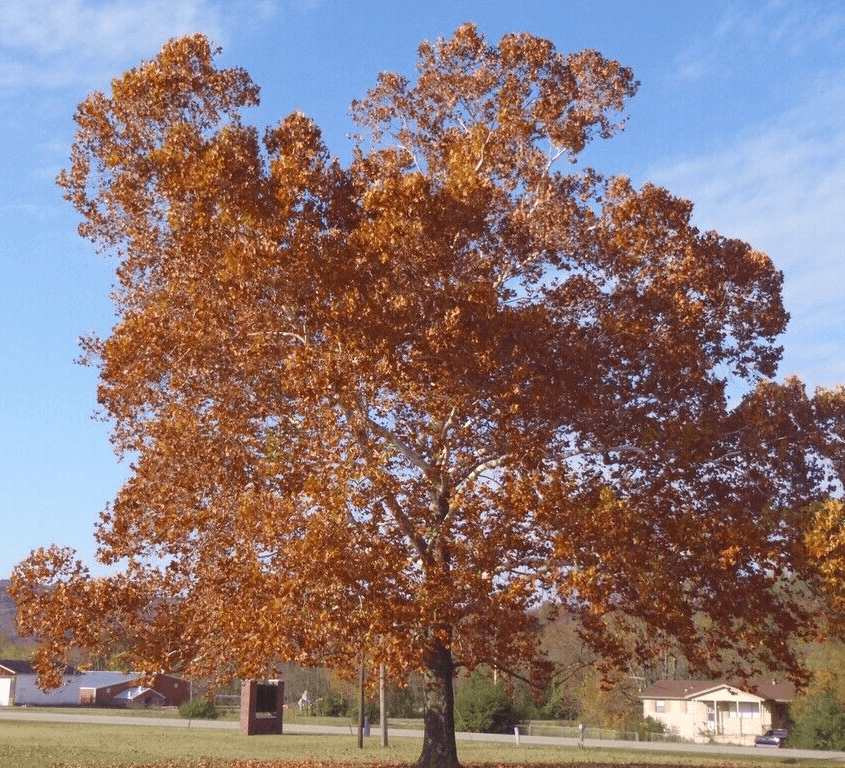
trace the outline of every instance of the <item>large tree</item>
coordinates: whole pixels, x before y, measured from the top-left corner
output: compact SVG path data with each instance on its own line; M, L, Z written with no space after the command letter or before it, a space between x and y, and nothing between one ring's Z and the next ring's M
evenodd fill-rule
M37 550L14 573L21 631L41 638L38 663L46 683L74 644L91 648L128 638L133 668L225 677L263 675L275 659L355 665L362 655L401 674L415 667L427 673L427 711L421 765L456 766L452 682L457 666L487 665L528 675L539 646L532 606L551 600L576 617L583 635L604 658L620 660L672 643L702 667L734 648L773 664L791 663L789 637L809 619L790 582L804 565L798 509L827 492L830 445L799 382L773 383L785 319L778 269L748 244L691 225L691 204L650 183L641 188L575 164L588 141L615 133L637 84L631 71L591 50L564 56L548 41L525 34L507 35L495 46L466 24L451 39L421 45L416 80L386 72L351 112L361 131L348 165L331 156L312 120L296 112L260 135L240 114L258 102L258 89L242 69L220 69L204 36L170 41L156 58L114 80L110 97L97 91L79 106L71 164L59 183L83 219L80 233L117 258L116 323L109 337L84 339L85 356L100 368L99 402L133 471L97 527L100 562L122 566L115 576L94 579L68 549Z

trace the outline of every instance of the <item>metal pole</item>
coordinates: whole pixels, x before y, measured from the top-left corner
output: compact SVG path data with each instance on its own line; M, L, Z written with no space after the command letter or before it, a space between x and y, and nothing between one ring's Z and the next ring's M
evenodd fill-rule
M364 713L364 685L365 679L364 660L362 654L359 677L359 696L358 719L358 747L363 750Z

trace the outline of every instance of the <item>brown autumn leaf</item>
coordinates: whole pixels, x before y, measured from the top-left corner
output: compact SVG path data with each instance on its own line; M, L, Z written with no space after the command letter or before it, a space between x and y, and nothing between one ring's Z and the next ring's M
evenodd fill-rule
M387 72L351 111L363 134L347 167L331 155L313 121L296 112L263 133L241 121L240 109L257 104L258 88L240 69L218 69L207 41L200 35L170 41L156 59L116 79L110 95L95 93L79 106L71 163L58 182L83 219L79 232L117 259L116 325L108 337L83 340L84 358L101 370L98 397L119 454L130 458L133 472L97 528L102 563L124 566L119 576L95 579L63 549L39 550L17 568L12 589L20 607L20 630L42 640L37 663L46 684L74 645L97 649L120 637L127 645L126 663L151 675L164 669L218 679L264 676L282 659L335 665L384 664L397 676L416 668L427 673L426 737L419 765L456 766L452 682L456 668L489 664L514 674L538 658L540 636L531 608L550 600L578 618L583 636L607 659L621 662L672 642L702 668L728 650L771 664L795 667L790 639L808 628L810 613L784 584L807 570L800 509L826 496L845 466L834 438L842 413L806 396L799 382L773 383L785 322L779 270L751 245L694 227L691 204L661 188L571 165L589 140L612 136L637 85L630 70L592 50L563 56L550 42L525 34L507 35L495 46L468 23L448 39L421 45L416 81Z

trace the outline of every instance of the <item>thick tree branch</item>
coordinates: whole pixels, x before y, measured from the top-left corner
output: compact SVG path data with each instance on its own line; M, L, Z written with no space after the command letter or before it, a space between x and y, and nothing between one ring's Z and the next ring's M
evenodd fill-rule
M388 512L394 519L400 530L403 534L414 547L421 559L429 565L432 561L429 547L424 538L415 531L413 524L410 519L394 496L388 495L381 499Z
M402 453L410 463L419 469L428 479L435 475L435 470L425 461L423 457L406 442L390 430L380 424L362 410L360 412L363 419L370 429L376 434Z

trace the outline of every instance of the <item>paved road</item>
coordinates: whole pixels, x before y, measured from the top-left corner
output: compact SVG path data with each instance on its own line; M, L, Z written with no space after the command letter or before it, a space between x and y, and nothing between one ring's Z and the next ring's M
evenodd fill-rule
M239 729L239 722L228 720L188 720L184 719L72 713L40 712L34 709L0 708L0 720L47 722L84 722L89 724L181 728L192 728ZM730 756L764 756L766 751L749 747L738 747L715 745L599 740L585 739L584 748L618 749L669 752L682 752ZM829 760L845 767L845 752L786 749L770 750L773 758L780 762L790 758ZM297 722L291 723L286 722L283 729L287 733L328 733L342 735L353 735L356 731L350 726L315 725ZM578 747L578 740L573 738L519 735L520 744L571 747ZM515 735L467 733L457 733L457 740L515 744ZM391 728L388 735L398 738L422 738L423 732L419 730ZM379 728L371 728L371 737L380 736Z

